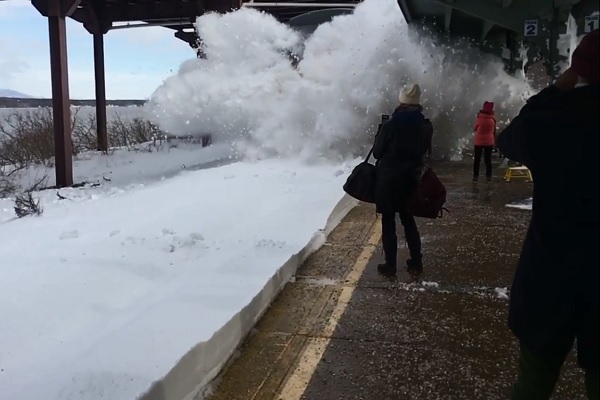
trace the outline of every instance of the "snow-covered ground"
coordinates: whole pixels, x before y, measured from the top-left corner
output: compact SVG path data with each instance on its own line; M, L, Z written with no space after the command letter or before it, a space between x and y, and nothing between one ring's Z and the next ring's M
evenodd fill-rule
M97 188L83 192L77 191L73 192L73 196L80 196L89 195L108 190L119 190L124 189L131 185L141 185L150 182L171 177L181 171L199 169L231 163L237 159L235 151L227 144L222 143L203 148L198 144L188 143L174 140L171 144L166 141L143 144L136 147L137 150L117 149L107 155L97 152L91 152L83 153L75 157L73 169L75 183L86 183ZM25 173L19 175L17 180L21 188L27 189L42 178L46 178L46 182L43 186L50 187L55 185L55 175L53 167L30 167ZM6 213L11 214L12 210L5 210L8 200L0 200L0 221L6 219Z
M305 246L314 234L323 228L330 213L343 194L341 187L351 168L351 164L335 165L325 161L311 165L298 161L273 159L254 162L238 162L216 168L182 172L162 181L156 171L174 169L181 153L171 153L169 164L159 153L137 154L127 163L125 155L113 159L97 157L78 162L76 170L82 180L90 170L89 181L110 173L111 181L94 188L60 189L61 200L53 190L40 193L44 210L42 217L8 218L12 205L5 200L0 228L0 304L3 321L0 327L0 398L26 400L131 400L165 375L192 346L207 339L248 303L287 259ZM224 150L206 148L195 152L197 162L220 158ZM110 162L113 168L103 169Z

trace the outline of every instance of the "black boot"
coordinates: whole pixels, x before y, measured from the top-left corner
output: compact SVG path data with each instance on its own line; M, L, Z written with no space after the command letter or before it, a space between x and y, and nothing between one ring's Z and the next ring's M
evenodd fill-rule
M406 260L407 270L409 273L414 274L422 274L423 270L423 266L422 261L421 259L412 259L410 258Z
M386 263L382 263L384 264L379 264L377 267L378 272L384 275L396 275L397 271L397 267L394 265Z

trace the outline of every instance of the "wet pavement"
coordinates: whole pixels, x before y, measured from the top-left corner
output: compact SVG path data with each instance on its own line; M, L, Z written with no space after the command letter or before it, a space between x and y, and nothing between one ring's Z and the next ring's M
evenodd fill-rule
M507 293L530 215L529 211L507 208L506 204L531 197L531 184L517 181L506 183L499 178L492 182L470 183L469 163L447 163L434 166L449 192L447 205L451 213L436 221L419 220L423 243L425 269L422 278L415 279L402 269L394 279L377 274L376 267L383 259L380 243L380 225L371 206L361 205L354 209L331 234L326 245L308 259L249 336L229 367L216 383L212 400L316 400L509 399L510 388L516 376L517 343L506 326L508 301ZM553 399L584 399L581 374L570 356ZM407 257L406 247L401 243L399 262Z

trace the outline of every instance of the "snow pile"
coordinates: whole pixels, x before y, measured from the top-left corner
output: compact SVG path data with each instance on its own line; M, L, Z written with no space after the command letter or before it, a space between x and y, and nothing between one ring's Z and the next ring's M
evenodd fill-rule
M509 299L509 295L508 290L506 287L498 287L494 289L497 298L506 300Z
M523 210L527 210L531 211L533 206L533 198L529 198L522 201L520 201L512 203L506 205L506 207L519 209Z
M310 167L294 161L265 160L255 163L237 163L217 168L183 172L172 178L126 190L97 192L83 201L81 195L90 189L60 189L64 200L44 201L44 216L0 221L0 300L2 319L0 327L0 398L24 400L132 400L163 376L197 343L208 339L255 297L283 263L305 246L325 223L341 196L341 187L352 166L318 163Z
M205 45L207 59L188 61L153 94L147 106L151 119L169 132L183 134L210 131L219 140L236 143L243 154L250 157L264 157L276 154L284 156L343 158L361 151L370 142L381 113L390 113L397 103L399 88L407 82L418 82L423 88L423 103L436 128L434 143L439 155L453 156L471 141L473 120L484 100L497 102L500 121L514 116L530 89L525 79L512 78L505 73L499 59L483 55L467 42L440 44L429 33L407 27L396 0L366 0L358 6L353 14L335 17L331 23L322 24L304 44L301 34L278 22L271 16L252 9L244 9L224 15L209 14L198 18L197 26ZM286 54L304 46L303 58L295 70Z

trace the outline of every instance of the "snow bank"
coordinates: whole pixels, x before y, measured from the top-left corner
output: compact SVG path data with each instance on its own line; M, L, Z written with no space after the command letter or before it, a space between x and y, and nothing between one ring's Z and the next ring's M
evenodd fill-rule
M440 44L427 34L406 26L396 0L366 0L358 6L353 14L335 17L332 22L321 25L304 44L303 59L295 70L285 52L296 50L303 45L301 35L267 15L252 9L244 9L224 15L209 14L198 18L197 26L205 44L207 59L188 61L153 94L147 106L150 118L165 130L181 134L194 133L200 130L212 132L217 139L238 144L243 154L254 158L277 154L287 157L301 156L307 158L323 155L332 158L355 154L370 140L382 112L389 113L397 103L399 88L408 81L418 82L424 90L423 103L436 128L434 143L440 155L452 156L470 143L475 116L484 100L496 101L500 120L514 116L530 89L524 78L512 78L505 73L499 59L483 55L469 44L454 41L449 45Z
M101 193L84 201L65 200L46 204L44 216L7 221L0 224L0 275L0 304L3 321L0 327L0 383L2 398L25 400L95 400L100 399L131 400L149 388L153 382L166 376L169 383L179 375L168 371L201 342L206 342L248 306L253 312L237 331L210 343L215 354L200 352L195 373L215 374L219 357L230 353L249 325L290 274L293 268L278 272L293 254L298 254L325 223L342 195L341 187L352 165L335 166L321 162L310 166L297 162L271 159L254 163L238 163L212 169L184 172L170 179L124 191ZM180 393L194 383L187 380L182 387L167 389ZM68 198L79 189L70 189L60 192ZM214 365L202 365L203 356ZM256 301L257 292L267 296Z
M154 383L151 389L142 396L139 400L195 400L209 394L212 388L209 384L220 372L246 336L255 325L284 286L290 281L297 270L308 257L325 243L327 237L348 213L358 202L345 194L332 211L324 228L315 234L306 246L287 260L266 283L262 290L256 294L250 303L241 310L207 341L200 342L185 355L163 379Z
M159 145L145 144L139 146L139 150L118 149L108 155L97 152L82 153L74 158L74 179L77 184L87 183L85 190L75 189L62 189L57 192L62 196L67 196L68 201L86 201L92 199L98 199L106 195L112 195L174 176L183 171L195 170L223 165L237 161L230 144L218 144L203 148L200 144L163 142ZM13 177L18 185L25 190L45 177L45 183L41 186L50 187L55 186L55 172L53 166L32 166L18 173ZM12 199L0 199L0 223L14 217L13 203ZM36 195L42 198L42 205L59 203L63 200L53 191L42 191Z

